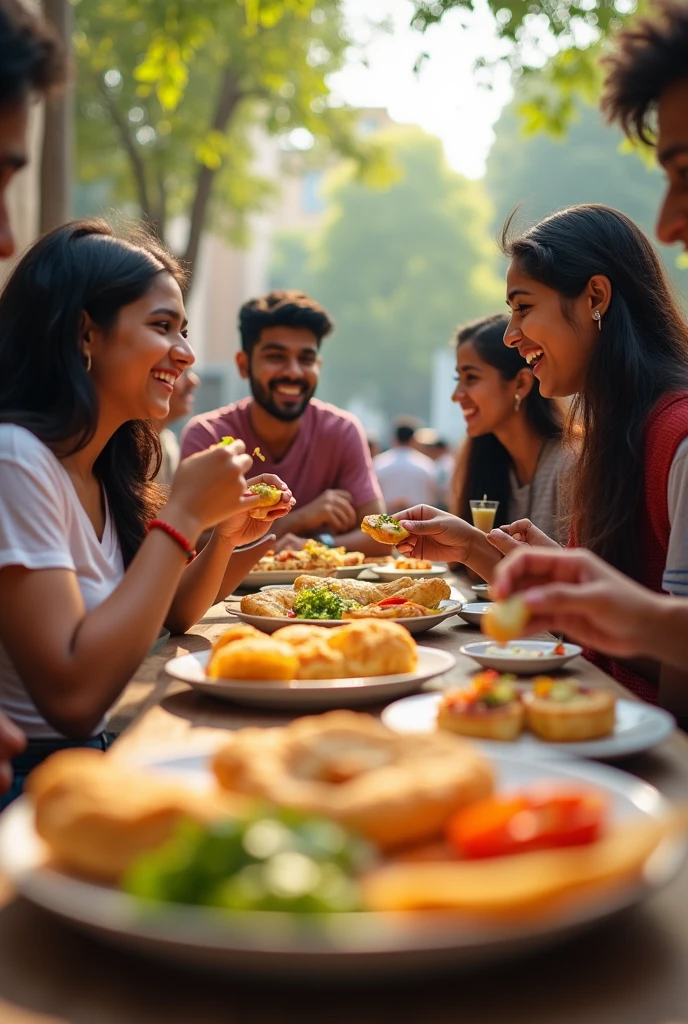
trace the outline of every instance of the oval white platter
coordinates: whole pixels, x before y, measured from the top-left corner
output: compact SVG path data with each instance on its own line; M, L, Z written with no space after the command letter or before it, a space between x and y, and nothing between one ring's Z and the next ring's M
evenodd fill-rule
M532 676L561 669L569 660L583 653L579 645L564 643L565 654L559 655L551 653L558 642L553 638L552 641L518 640L505 644L502 653L487 652L497 646L493 640L475 642L461 646L460 651L474 660L484 668L494 669L498 671ZM514 647L531 652L541 652L539 657L530 657L511 653Z
M259 570L250 572L244 579L237 589L256 589L266 585L291 585L299 577L303 575L340 578L357 578L366 567L362 564L354 566L346 566L325 568L290 570Z
M422 682L448 672L455 664L455 656L445 651L418 645L418 664L415 672L392 675L320 680L266 681L209 679L205 673L211 651L183 655L168 661L165 668L170 675L187 683L195 689L206 694L245 705L293 710L320 710L336 708L351 708L373 703L382 703L416 690Z
M398 977L400 972L425 973L442 967L470 970L476 965L520 956L528 949L547 947L643 899L671 880L685 860L686 844L677 838L666 838L648 861L641 878L605 892L582 892L541 917L490 923L447 912L366 912L326 915L290 915L285 913L221 911L217 909L140 901L118 890L67 875L46 865L44 847L34 831L31 805L22 797L0 817L0 868L20 894L40 907L114 945L130 948L139 954L223 972L248 973L263 979L270 974L313 977ZM518 789L542 782L595 786L608 796L612 821L641 817L660 819L670 813L667 803L654 788L625 773L605 766L581 761L527 761L498 753L492 758L500 790ZM190 785L205 785L209 776L206 756L179 755L148 766L153 770L188 780Z
M492 755L496 752L505 751L511 756L539 759L545 758L578 757L610 759L636 754L652 748L668 737L675 727L675 720L669 712L640 701L620 699L616 704L616 724L613 733L604 738L579 742L557 743L546 742L526 730L514 741L473 740L486 752ZM433 732L436 728L437 713L442 695L438 693L424 693L397 701L385 708L381 719L391 729L402 734Z
M266 633L272 633L285 626L300 623L308 623L328 627L339 627L351 621L365 621L360 619L352 620L306 619L284 617L273 617L249 614L236 609L234 604L228 603L225 610L242 621L254 626ZM461 601L446 600L439 603L441 611L437 614L407 618L387 619L381 621L395 622L403 626L412 634L422 633L432 628L445 620L460 613Z

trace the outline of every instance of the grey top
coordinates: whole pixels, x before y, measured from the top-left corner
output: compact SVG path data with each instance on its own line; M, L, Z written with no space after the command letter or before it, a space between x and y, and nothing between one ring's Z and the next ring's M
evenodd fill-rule
M524 518L529 518L536 526L550 537L565 545L568 540L568 528L564 521L564 504L562 500L562 488L563 478L571 467L575 457L574 453L559 440L554 439L546 441L538 462L535 475L531 483L519 485L513 467L509 472L511 494L509 510L509 517L512 522Z

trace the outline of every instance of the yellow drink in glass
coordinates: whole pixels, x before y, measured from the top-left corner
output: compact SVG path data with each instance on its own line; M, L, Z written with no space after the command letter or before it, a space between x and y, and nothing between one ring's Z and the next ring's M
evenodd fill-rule
M486 533L491 531L493 527L497 509L499 505L499 501L489 501L484 499L476 500L469 501L474 526L481 531Z

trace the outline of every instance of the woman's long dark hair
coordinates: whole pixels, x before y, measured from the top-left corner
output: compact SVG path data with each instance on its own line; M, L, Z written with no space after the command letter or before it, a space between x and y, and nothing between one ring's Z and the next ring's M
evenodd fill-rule
M570 320L569 301L581 295L593 275L605 275L612 284L612 296L587 372L584 386L573 402L569 423L578 422L583 430L583 446L573 477L569 501L572 537L624 573L638 579L642 570L641 514L644 503L645 454L644 436L647 417L663 394L688 389L688 327L650 241L628 217L603 205L580 205L555 213L519 237L509 237L510 217L502 233L502 250L516 263L523 274L560 293L563 315Z
M81 346L84 310L105 331L114 327L121 309L143 297L159 273L166 272L182 283L185 278L178 262L153 240L142 234L129 240L116 237L104 221L76 221L55 229L35 243L19 262L0 297L0 421L25 427L61 456L81 450L95 434L99 413L96 391L84 363ZM95 472L103 484L121 546L124 562L127 566L143 540L147 522L154 517L164 498L158 486L151 482L160 465L161 451L157 433L147 421L131 421L122 425L107 443L95 464Z
M471 518L469 501L487 494L490 499L500 501L494 522L496 526L511 522L509 472L512 462L508 451L494 434L490 433L479 437L466 439L459 454L453 484L456 514L470 522ZM517 351L504 345L504 334L509 322L507 315L497 314L473 321L459 328L456 335L457 351L463 343L470 342L483 362L496 368L505 381L513 380L522 369L529 370L527 364ZM543 439L562 438L564 417L559 402L541 397L537 380L533 380L533 387L523 401L521 407L528 423Z

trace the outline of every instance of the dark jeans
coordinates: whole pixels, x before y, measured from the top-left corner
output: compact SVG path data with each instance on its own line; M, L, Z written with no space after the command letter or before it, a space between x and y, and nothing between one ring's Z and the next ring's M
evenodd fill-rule
M91 748L106 751L116 737L111 733L103 732L84 741L66 739L62 740L38 739L28 741L26 749L19 755L13 759L12 764L14 776L12 785L8 792L0 796L0 812L21 795L28 774L43 761L52 754L61 750L77 748Z

